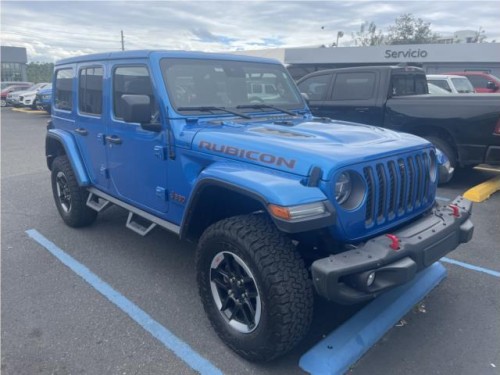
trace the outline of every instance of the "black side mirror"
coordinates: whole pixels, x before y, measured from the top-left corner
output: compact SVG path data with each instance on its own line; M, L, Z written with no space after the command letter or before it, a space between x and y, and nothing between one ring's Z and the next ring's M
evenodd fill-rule
M151 123L151 115L152 117L151 108L150 97L147 95L125 94L121 96L124 104L123 111L123 120L126 122L140 123L142 128L149 131L153 131L157 132L161 131L161 124L157 123Z
M123 109L123 120L126 122L140 123L141 124L145 123L150 122L151 116L151 111L150 98L146 95L125 94L121 96L121 98L124 104Z
M486 87L488 89L490 89L495 91L499 88L498 87L494 82L490 81L488 81Z

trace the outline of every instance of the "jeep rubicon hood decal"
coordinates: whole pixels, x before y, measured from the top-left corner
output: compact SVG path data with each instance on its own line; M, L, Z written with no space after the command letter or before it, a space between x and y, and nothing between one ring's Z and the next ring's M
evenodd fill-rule
M317 165L327 173L334 168L392 155L396 149L398 153L427 147L429 143L421 138L411 135L371 126L356 124L340 121L326 123L310 121L303 121L290 128L270 123L263 123L247 124L243 127L224 123L217 127L211 126L198 132L193 141L193 150L270 167L304 176L308 175L311 165Z

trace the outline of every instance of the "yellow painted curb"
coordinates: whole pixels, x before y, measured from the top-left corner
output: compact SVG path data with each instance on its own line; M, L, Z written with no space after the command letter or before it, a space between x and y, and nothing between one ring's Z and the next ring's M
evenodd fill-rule
M497 176L466 191L464 195L465 198L477 203L482 202L490 197L494 193L500 190L500 176Z
M42 110L35 110L20 108L11 108L12 111L27 113L38 114L47 114L47 112Z

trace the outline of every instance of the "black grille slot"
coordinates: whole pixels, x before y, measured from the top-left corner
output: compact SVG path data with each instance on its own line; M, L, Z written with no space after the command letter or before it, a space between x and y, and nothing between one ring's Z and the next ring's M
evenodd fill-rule
M415 188L415 169L413 163L413 161L411 157L407 157L408 167L408 172L409 180L408 178L409 186L409 190L407 200L407 208L409 211L413 209L413 205Z
M393 161L389 161L388 165L389 175L389 181L390 191L389 204L388 213L390 217L394 216L395 212L397 199L396 190L397 184L396 169L395 162Z
M415 159L416 167L416 194L415 205L416 207L420 207L422 199L421 195L423 190L423 183L422 179L423 175L423 169L422 160L420 155L416 155Z
M373 222L374 214L373 215L374 207L374 197L375 193L374 188L374 180L372 170L370 167L365 167L363 170L365 179L367 184L367 192L366 209L365 220L368 225Z
M399 173L400 177L399 196L398 213L403 213L405 210L405 201L407 185L407 178L406 167L404 162L402 158L398 160Z
M383 164L376 164L376 170L378 181L378 189L379 193L377 209L377 220L381 221L385 217L384 212L386 203L387 195L387 186L386 177Z
M423 155L424 175L423 196L423 200L422 198L423 203L426 203L428 199L429 191L429 184L430 176L429 178L430 170L430 164L429 157L425 152Z

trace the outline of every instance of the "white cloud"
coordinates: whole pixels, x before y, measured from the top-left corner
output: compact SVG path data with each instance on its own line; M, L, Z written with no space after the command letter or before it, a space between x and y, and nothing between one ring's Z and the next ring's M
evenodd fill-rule
M356 32L364 21L373 22L384 32L399 14L409 13L430 22L433 32L448 34L458 30L469 29L478 30L480 26L485 30L489 41L495 39L500 42L500 25L498 21L498 10L500 5L498 1L297 1L235 1L231 2L203 1L71 1L59 2L37 1L2 1L1 24L1 44L27 47L29 61L52 61L74 55L117 50L121 47L119 30L124 30L126 49L180 49L210 51L223 51L330 44L335 42L338 30L344 31L344 37L340 39L340 45L351 45L351 33Z

